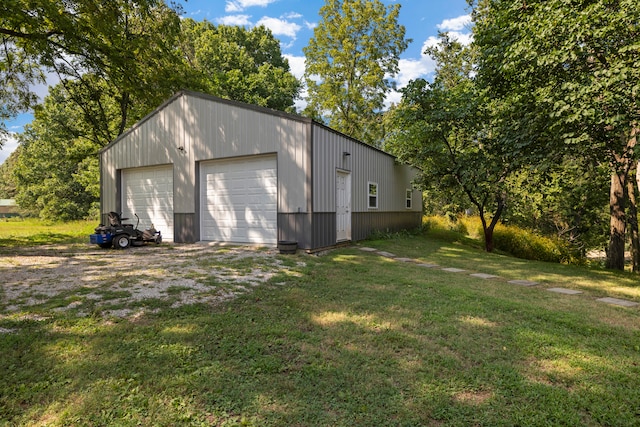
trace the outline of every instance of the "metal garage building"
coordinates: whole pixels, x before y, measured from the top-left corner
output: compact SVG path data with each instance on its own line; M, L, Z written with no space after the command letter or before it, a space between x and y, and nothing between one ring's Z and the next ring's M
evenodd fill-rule
M420 192L411 188L418 171L400 163L392 156L307 118L193 92L181 91L101 151L101 210L104 222L109 211L121 212L128 218L137 212L143 227L153 223L162 233L164 239L179 242L212 241L274 245L280 240L296 241L301 249L315 250L345 241L365 239L373 230L396 230L420 225L422 202Z

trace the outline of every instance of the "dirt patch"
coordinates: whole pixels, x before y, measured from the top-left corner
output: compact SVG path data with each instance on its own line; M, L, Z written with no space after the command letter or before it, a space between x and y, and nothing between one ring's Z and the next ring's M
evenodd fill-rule
M285 259L290 266L292 261L279 255L276 249L196 244L164 244L130 248L126 250L104 250L85 245L68 246L54 245L0 254L0 292L2 299L0 306L0 317L33 310L72 311L79 316L96 315L124 317L139 316L141 312L198 303L216 304L236 297L266 283L274 284L276 275L296 275L295 271L285 265Z

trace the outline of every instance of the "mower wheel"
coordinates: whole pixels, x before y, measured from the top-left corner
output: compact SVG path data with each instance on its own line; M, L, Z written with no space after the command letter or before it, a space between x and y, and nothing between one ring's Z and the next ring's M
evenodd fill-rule
M162 241L162 236L160 235L158 235L155 241L156 244L160 244Z
M125 249L129 247L131 242L129 236L125 234L121 234L113 238L113 244L114 248L119 249Z

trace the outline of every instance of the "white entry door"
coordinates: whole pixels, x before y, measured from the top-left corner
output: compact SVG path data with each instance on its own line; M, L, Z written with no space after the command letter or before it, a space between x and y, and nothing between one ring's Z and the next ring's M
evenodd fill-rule
M227 160L221 160L203 163L201 167L201 240L214 241L261 244L277 244L277 164L275 156L258 156Z
M347 240L351 240L351 177L350 173L342 171L337 171L336 178L336 227L337 235L336 239L338 242Z

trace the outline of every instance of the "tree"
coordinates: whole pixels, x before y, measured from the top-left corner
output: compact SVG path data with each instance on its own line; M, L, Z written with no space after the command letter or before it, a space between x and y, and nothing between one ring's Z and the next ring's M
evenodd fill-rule
M399 56L407 47L409 41L405 39L405 27L398 24L399 4L386 6L379 0L328 0L320 10L321 19L308 46L304 48L306 60L305 80L308 90L308 102L307 115L327 117L330 126L350 136L373 145L379 145L383 134L381 112L384 106L384 100L392 85L388 78L397 75Z
M97 153L102 147L101 140L94 138L94 130L91 124L85 121L85 114L88 109L96 108L97 101L88 100L84 108L80 108L69 93L75 87L83 88L80 82L53 86L43 104L36 109L34 121L26 127L25 132L20 135L20 153L12 170L17 189L16 202L24 212L51 220L67 220L85 218L96 212L99 199L99 173ZM100 105L111 112L104 111L107 116L111 116L111 124L113 128L118 127L119 103L114 98L109 105L106 99L100 99Z
M279 42L266 27L260 26L247 30L241 27L221 25L217 27L207 21L197 22L191 19L183 19L182 24L182 34L181 51L185 61L196 78L191 83L192 87L217 96L284 111L294 112L294 102L298 95L301 84L290 71L288 61L282 55Z
M608 238L608 229L609 221L607 209L609 195L607 189L602 184L610 174L607 165L590 163L588 159L572 157L568 157L558 164L530 165L516 172L508 179L509 193L508 208L505 213L503 221L527 229L533 229L545 235L554 235L568 243L575 258L584 258L588 249L603 247Z
M432 84L422 79L411 82L404 90L401 103L389 113L393 131L388 135L386 148L403 160L421 169L420 183L426 188L435 187L454 198L461 191L467 196L469 201L477 208L483 227L486 251L490 252L494 249L493 232L506 206L507 196L506 180L515 164L509 161L509 156L494 142L491 132L491 122L485 122L485 118L490 115L481 95L477 90L473 76L473 50L449 38L447 34L441 34L439 45L426 51L436 59L436 75Z
M81 109L86 98L100 98L105 90L119 104L119 120L113 132L104 127L107 121L98 105L96 110L84 112L84 120L93 126L93 133L105 143L122 133L131 123L149 111L148 105L157 105L180 87L181 72L177 68L181 64L174 49L180 26L179 15L160 0L115 0L107 2L96 2L92 0L43 0L35 2L26 0L13 0L0 5L0 41L5 48L0 53L0 76L8 90L0 91L0 98L10 106L4 110L4 116L33 107L36 99L29 89L30 84L44 81L45 72L56 73L64 86L69 81L80 82L83 86L68 92L78 96L74 101ZM101 84L108 81L107 88Z
M9 155L9 156L0 166L0 199L14 199L17 191L15 180L13 176L13 170L17 161L20 151L20 146Z
M569 2L561 0L494 1L478 0L474 12L474 41L480 52L478 63L478 81L498 110L495 116L501 118L496 129L504 144L538 162L558 162L567 152L610 165L610 235L607 264L608 268L623 269L627 195L625 190L635 159L636 136L640 121L640 68L636 65L640 52L640 10L634 0L596 0L588 2Z

